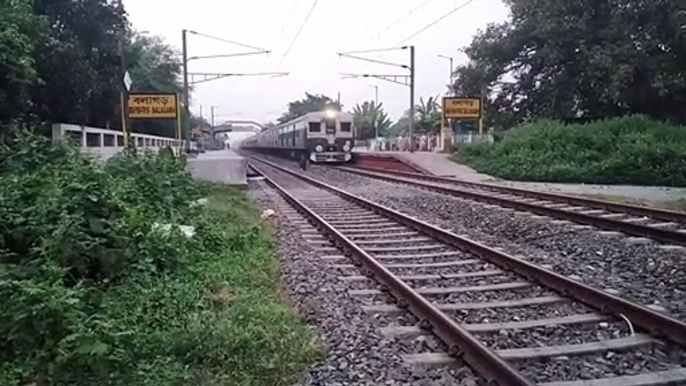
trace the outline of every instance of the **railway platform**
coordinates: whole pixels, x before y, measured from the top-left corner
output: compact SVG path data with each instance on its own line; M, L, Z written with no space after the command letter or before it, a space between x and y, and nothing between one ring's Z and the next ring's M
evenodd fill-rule
M452 177L468 181L495 181L494 177L478 172L467 166L456 163L449 159L449 154L432 152L416 152L412 153L408 152L392 151L367 151L361 150L354 153L365 162L374 162L371 158L381 159L382 157L387 158L393 158L413 168L417 171L426 174L445 177Z
M532 182L514 181L505 180L478 172L468 166L457 163L449 159L449 154L429 152L418 152L376 151L356 150L357 164L364 167L393 168L377 161L382 157L391 158L397 160L399 164L407 165L407 168L399 168L400 171L413 171L425 174L444 177L450 177L470 182L487 182L505 186L545 192L589 196L601 199L624 202L635 204L661 207L665 205L669 206L674 201L686 196L686 188L653 186L613 185L566 183Z
M188 168L195 179L225 184L242 188L247 188L247 166L246 159L232 150L219 150L200 154L195 158L188 159Z

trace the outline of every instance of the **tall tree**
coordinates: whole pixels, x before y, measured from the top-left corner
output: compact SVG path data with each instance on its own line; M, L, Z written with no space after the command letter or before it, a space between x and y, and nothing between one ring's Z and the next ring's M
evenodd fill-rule
M376 104L374 101L368 101L361 104L357 104L353 109L354 122L355 124L358 139L370 139L375 137L377 132L381 136L387 135L392 123L383 108L383 103Z
M127 26L127 22L119 14L115 6L106 0L77 1L73 0L33 0L34 13L44 17L50 27L50 37L38 43L36 59L36 67L41 83L32 91L40 120L56 122L82 123L98 126L103 126L118 115L119 93L121 81L121 69L119 49L120 31Z
M326 109L334 109L341 112L342 107L340 104L329 97L324 95L312 94L306 93L305 99L300 100L289 103L288 111L281 116L278 120L279 123L283 123L293 119L295 119L308 113L313 112L322 111Z
M466 51L471 63L457 69L458 77L453 89L460 94L479 94L487 96L487 118L498 117L497 125L506 126L530 116L558 118L617 116L632 113L643 113L661 119L686 122L686 78L682 70L686 67L686 8L681 0L505 0L511 9L511 19L505 23L490 26L477 35Z
M0 126L16 119L23 118L31 109L30 96L31 88L37 84L39 79L35 66L35 42L40 39L45 26L41 19L35 15L28 0L6 0L0 2Z
M130 72L133 82L132 91L182 92L183 88L180 79L182 72L182 65L179 53L173 48L164 42L162 38L155 36L146 36L134 32L132 40L128 47L127 55Z

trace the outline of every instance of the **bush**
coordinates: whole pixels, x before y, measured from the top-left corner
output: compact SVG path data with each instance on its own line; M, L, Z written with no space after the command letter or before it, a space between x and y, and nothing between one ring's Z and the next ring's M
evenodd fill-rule
M253 209L240 194L222 188L195 184L179 160L152 154L122 155L103 163L88 157L67 144L52 146L42 138L20 131L3 145L0 155L0 295L3 300L0 315L0 385L217 385L221 384L276 385L289 380L316 352L309 333L278 293L278 275L271 246ZM194 225L197 234L188 240L176 225ZM210 195L207 208L193 208L189 203ZM172 224L167 232L159 224Z
M457 159L470 164L480 171L506 179L557 182L686 186L686 128L673 126L641 116L629 116L590 123L565 125L557 121L541 120L526 124L514 129L499 142L491 144L481 143L465 147L456 155Z

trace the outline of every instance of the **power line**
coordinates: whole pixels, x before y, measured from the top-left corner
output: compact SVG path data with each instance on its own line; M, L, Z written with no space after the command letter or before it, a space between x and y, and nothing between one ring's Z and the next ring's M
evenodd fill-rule
M343 55L356 54L363 53L382 52L398 50L402 50L405 48L401 47L393 47L391 48L375 49L363 50L353 51L341 53L339 53L339 55Z
M468 1L446 14L437 19L418 31L399 43L399 45L403 44L420 34L441 21L464 8L475 1L473 0L468 0Z
M319 1L320 0L315 0L306 17L293 39L290 43L287 49L277 67L277 69L279 68L286 58L294 44L300 35L317 5Z
M276 43L280 42L286 29L287 28L291 25L294 17L302 0L297 0L294 4L290 14L287 18L282 25L282 26L278 35L272 45L272 47L276 47Z
M386 31L390 29L405 19L410 16L433 0L425 0L425 1L392 23L379 32L378 31L377 36Z
M218 37L198 32L190 30L188 30L189 33L207 38L239 46L246 48L247 48L260 51L268 51L261 48L252 46L237 42Z

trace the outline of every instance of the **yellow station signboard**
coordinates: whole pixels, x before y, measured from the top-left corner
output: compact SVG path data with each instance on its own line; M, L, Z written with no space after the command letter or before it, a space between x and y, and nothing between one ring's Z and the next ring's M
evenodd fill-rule
M133 119L177 119L179 111L178 95L175 93L131 93L128 102L129 117Z
M445 119L480 119L483 115L483 104L481 98L475 97L445 97L443 100L443 114Z

